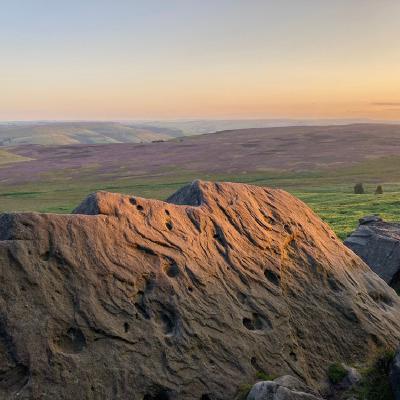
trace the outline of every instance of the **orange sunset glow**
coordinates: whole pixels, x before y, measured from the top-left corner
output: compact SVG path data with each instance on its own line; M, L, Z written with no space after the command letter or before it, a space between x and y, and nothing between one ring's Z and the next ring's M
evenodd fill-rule
M278 5L274 2L252 1L250 6L243 2L154 2L148 5L122 1L115 7L106 2L71 2L67 5L30 2L30 6L10 3L0 19L3 44L1 69L0 118L4 120L25 119L102 119L224 117L250 118L255 117L367 118L392 120L400 118L400 51L393 51L398 48L400 3L396 1L335 1L328 6L318 1L301 0L297 2L284 1ZM96 3L96 21L90 19Z

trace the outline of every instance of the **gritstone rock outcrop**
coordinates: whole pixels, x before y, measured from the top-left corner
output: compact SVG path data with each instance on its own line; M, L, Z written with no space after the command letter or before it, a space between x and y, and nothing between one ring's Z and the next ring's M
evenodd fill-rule
M400 338L400 305L397 295L359 258L336 238L331 229L300 201L283 191L239 184L196 182L179 190L166 202L103 192L91 195L75 210L75 215L35 214L2 214L0 220L0 398L37 399L186 399L232 399L241 384L254 382L257 370L276 375L291 374L316 389L325 381L327 367L334 361L352 362L364 359L378 347L395 346Z
M358 227L345 241L345 245L351 249L369 265L371 269L383 279L391 286L397 290L400 290L400 223L385 222L379 216L368 216L361 219Z

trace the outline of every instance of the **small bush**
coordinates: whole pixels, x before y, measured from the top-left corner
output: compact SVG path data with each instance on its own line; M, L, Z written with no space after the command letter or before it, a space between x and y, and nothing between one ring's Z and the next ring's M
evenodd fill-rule
M253 386L252 384L244 384L240 386L237 394L235 398L235 400L246 400L247 397L251 390Z
M389 377L390 367L394 357L394 351L385 351L379 354L371 366L362 372L362 379L358 387L354 393L357 399L361 400L365 399L372 400L393 400L394 398L391 390Z
M331 382L331 383L336 384L340 382L346 377L348 373L346 369L344 368L342 364L338 363L334 363L329 366L328 371L328 377Z
M378 185L375 191L375 194L378 195L383 194L383 189L381 185Z
M362 183L357 183L354 187L354 193L357 194L364 194L365 192L364 188Z
M262 371L258 371L256 374L256 378L259 380L266 381L271 381L275 379L273 376L266 373Z

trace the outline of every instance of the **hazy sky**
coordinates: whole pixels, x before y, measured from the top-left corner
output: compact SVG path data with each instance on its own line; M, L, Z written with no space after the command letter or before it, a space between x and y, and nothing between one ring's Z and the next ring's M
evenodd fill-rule
M400 0L116 0L0 0L0 120L34 119L103 119L231 117L362 117L400 119Z

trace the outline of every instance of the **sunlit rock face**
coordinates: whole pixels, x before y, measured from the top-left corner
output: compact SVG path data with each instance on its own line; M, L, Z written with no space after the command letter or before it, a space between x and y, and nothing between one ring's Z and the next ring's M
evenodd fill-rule
M400 337L400 310L398 296L366 264L336 238L331 229L300 201L283 191L239 184L196 181L177 192L166 202L103 192L91 195L70 215L38 214L2 214L0 221L0 398L37 399L232 399L242 383L254 383L256 372L262 371L279 376L286 374L296 376L315 389L320 389L326 378L326 369L333 361L356 362L378 347L395 345Z

